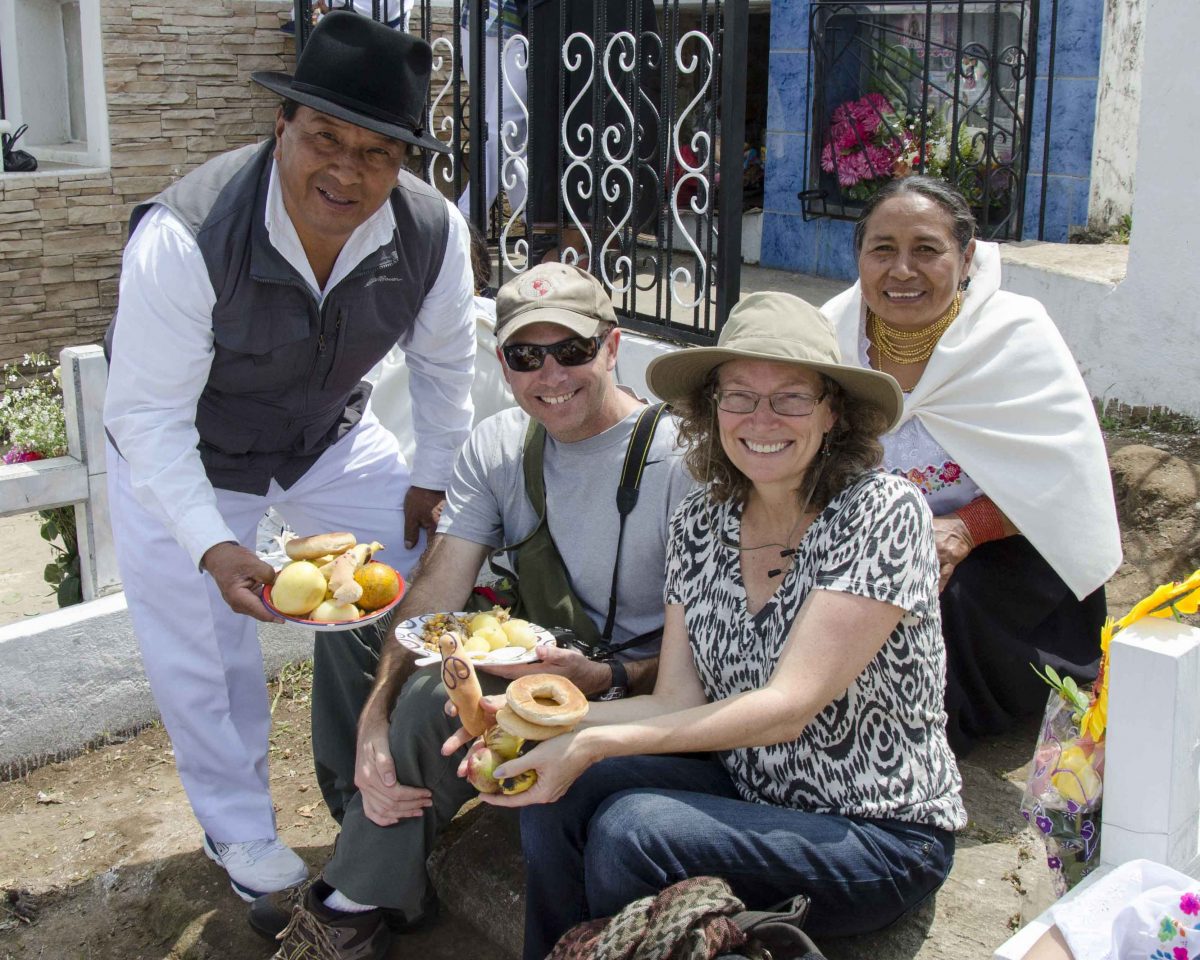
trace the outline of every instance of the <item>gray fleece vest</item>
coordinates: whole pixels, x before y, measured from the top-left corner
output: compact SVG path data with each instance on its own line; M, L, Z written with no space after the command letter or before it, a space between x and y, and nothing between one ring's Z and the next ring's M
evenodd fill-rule
M398 227L391 241L366 257L319 302L301 276L270 243L265 222L265 209L274 140L217 156L132 211L129 235L155 202L165 205L194 232L217 299L212 311L215 357L196 412L200 456L213 487L263 495L274 477L285 489L299 479L323 452L359 421L371 389L361 378L396 344L406 342L425 298L439 274L446 249L449 223L445 200L433 188L404 171L390 198ZM105 346L111 351L113 330L110 325Z

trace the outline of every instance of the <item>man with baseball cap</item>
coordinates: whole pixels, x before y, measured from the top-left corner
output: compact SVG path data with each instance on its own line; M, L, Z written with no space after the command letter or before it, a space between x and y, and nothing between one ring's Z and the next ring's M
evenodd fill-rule
M616 385L615 368L621 335L610 299L597 279L572 265L539 265L505 284L498 293L496 337L504 374L519 405L478 423L457 460L438 532L397 612L397 620L465 608L485 558L502 549L519 582L520 614L544 627L571 628L574 646L538 648L539 662L516 666L480 666L485 692L501 692L509 679L531 672L553 672L569 677L589 697L614 696L652 688L663 621L663 588L668 525L676 504L692 485L675 444L675 419ZM412 924L427 912L433 899L424 865L436 837L475 790L455 774L463 752L443 757L440 749L459 724L444 714L446 695L437 667L413 668L413 654L396 643L385 648L359 727L356 782L360 792L348 805L332 860L293 910L279 957L384 956L390 921ZM645 443L644 466L626 524L618 508L618 488L628 488L625 460L632 447ZM286 904L272 896L251 905L251 924L272 936L287 922ZM309 954L317 927L339 950Z
M267 769L269 711L255 621L272 621L258 594L275 572L253 552L257 523L272 506L302 535L342 529L386 545L388 562L406 573L415 560L421 528L434 532L433 514L471 424L474 326L466 223L437 192L400 168L409 144L444 149L420 127L433 57L427 43L345 11L323 17L304 49L294 74L256 73L252 79L283 96L271 140L217 156L133 211L121 275L119 307L106 341L111 363L106 407L111 510L119 564L147 675L174 747L178 771L203 832L205 853L226 869L236 892L246 900L302 882L307 868L277 837ZM338 768L336 758L353 755L356 721L378 653L377 636L318 633L312 710L318 779L336 816L353 789L353 765ZM417 449L411 471L392 437L366 408L370 388L361 378L398 342L407 352Z

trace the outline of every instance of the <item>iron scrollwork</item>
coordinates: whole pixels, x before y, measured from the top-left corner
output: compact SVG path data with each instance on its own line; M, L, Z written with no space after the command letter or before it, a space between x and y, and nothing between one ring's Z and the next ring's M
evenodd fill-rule
M888 180L914 171L953 181L972 205L984 237L1001 239L1020 237L1028 145L1028 105L1032 100L1027 51L1037 32L1030 0L924 0L900 5L885 3L848 3L843 0L812 0L810 15L810 145L802 199L806 215L854 217L865 200Z

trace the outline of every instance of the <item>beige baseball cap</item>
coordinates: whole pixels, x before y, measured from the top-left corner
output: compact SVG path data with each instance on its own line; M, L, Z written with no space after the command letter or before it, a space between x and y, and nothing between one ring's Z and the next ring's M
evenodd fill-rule
M595 337L603 327L619 323L611 301L601 282L589 273L575 266L562 263L547 263L535 266L504 284L497 293L496 304L497 321L495 329L497 344L501 347L517 331L533 323L552 323L565 327L583 337Z

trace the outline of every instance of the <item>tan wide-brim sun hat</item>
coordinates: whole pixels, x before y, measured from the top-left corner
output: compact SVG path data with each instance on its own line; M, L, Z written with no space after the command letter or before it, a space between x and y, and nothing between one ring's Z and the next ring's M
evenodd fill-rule
M646 377L649 388L661 399L671 401L687 396L706 381L714 369L727 361L743 359L769 361L795 365L824 375L837 382L848 395L875 405L885 414L890 431L899 420L903 406L903 394L896 380L887 374L842 362L836 336L829 321L814 306L793 295L777 292L757 292L744 298L730 311L715 347L684 348L655 358L647 368Z

